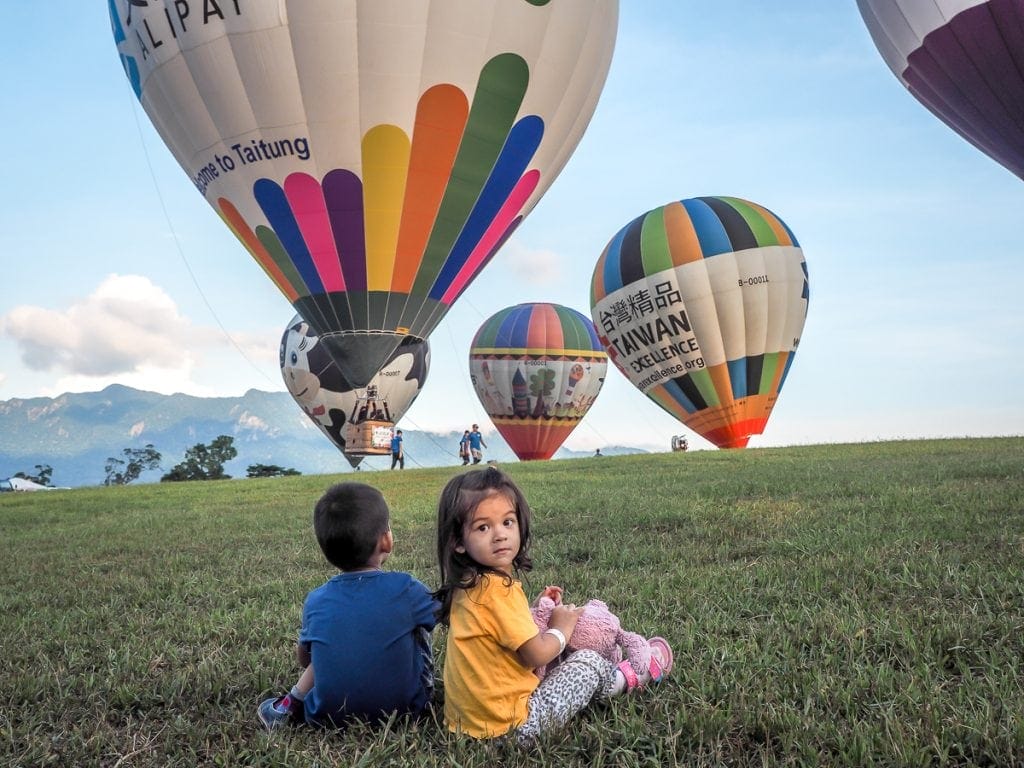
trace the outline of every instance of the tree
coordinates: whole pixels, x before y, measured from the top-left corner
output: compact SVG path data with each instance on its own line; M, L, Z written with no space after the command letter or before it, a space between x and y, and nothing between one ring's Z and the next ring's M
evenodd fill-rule
M552 394L555 386L555 371L548 368L543 368L536 373L530 376L530 392L536 399L536 404L532 415L537 418L541 417L545 411L545 404L544 397Z
M267 477L288 476L301 475L300 472L292 468L285 469L277 465L252 464L247 467L247 478L254 478Z
M108 458L105 467L106 476L103 485L126 485L137 479L143 471L157 469L162 458L161 454L157 452L152 444L148 444L143 448L126 448L122 452L124 460L113 457Z
M35 464L36 475L32 475L22 472L15 473L14 477L25 479L44 486L49 486L51 480L53 469L50 465L46 464Z
M224 473L224 463L238 456L233 444L233 437L222 435L216 438L208 445L200 443L187 450L183 461L175 466L161 478L161 482L230 479L231 476Z

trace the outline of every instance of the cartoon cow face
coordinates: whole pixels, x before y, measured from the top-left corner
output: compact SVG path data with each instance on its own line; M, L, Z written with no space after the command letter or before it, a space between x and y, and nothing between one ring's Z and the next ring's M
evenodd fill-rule
M352 391L325 348L319 343L319 339L307 323L301 319L297 322L293 321L282 338L280 350L280 366L285 385L296 400L304 409L318 399L321 390L326 390L340 394Z

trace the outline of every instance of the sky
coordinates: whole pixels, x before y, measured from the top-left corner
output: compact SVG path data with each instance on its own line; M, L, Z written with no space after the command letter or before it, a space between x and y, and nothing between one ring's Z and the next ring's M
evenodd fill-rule
M528 300L561 303L589 315L589 288L594 265L609 239L634 217L673 200L725 194L755 201L781 216L801 243L810 275L810 306L799 350L764 435L752 437L750 447L947 437L1024 434L1020 223L1024 209L1024 183L948 129L903 89L874 48L854 1L622 0L616 49L601 100L576 152L539 204L431 335L432 364L426 386L399 426L439 432L491 425L470 384L467 352L476 329L497 309ZM163 145L132 94L116 54L105 2L10 3L0 33L4 102L0 141L4 170L0 192L0 406L4 400L97 391L112 383L168 394L235 397L250 389L284 391L278 364L278 342L295 311L197 192ZM668 451L672 435L687 434L692 448L713 448L652 402L610 365L607 381L589 414L564 445L578 451L619 444Z

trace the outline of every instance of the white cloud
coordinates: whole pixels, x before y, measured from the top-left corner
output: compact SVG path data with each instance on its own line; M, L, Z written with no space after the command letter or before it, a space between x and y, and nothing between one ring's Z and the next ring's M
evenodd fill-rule
M191 363L190 344L191 328L168 295L145 277L114 275L107 277L91 295L61 311L35 306L17 306L3 318L3 332L18 344L23 362L29 369L89 377L137 373L147 368L174 369L188 368Z
M511 239L502 249L497 257L504 268L510 271L518 278L523 280L532 285L549 285L558 283L563 279L562 266L563 258L553 251L544 249L530 249L515 239Z
M237 422L240 429L246 429L259 432L266 432L270 430L270 425L266 422L255 415L244 411L238 418Z
M180 392L202 396L221 394L221 388L239 369L264 371L277 369L279 333L229 333L221 328L197 326L180 313L174 299L144 276L111 274L91 294L60 310L28 305L17 306L0 319L0 333L14 341L26 369L51 375L47 394L96 390L114 382L139 389L164 393Z

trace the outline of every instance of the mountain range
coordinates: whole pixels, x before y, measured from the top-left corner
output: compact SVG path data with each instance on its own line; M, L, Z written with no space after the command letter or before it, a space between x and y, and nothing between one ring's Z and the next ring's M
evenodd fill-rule
M34 476L36 465L50 465L53 485L77 487L103 484L107 458L123 459L122 450L152 445L162 456L161 469L143 473L138 482L155 482L172 467L183 460L187 449L201 443L206 445L222 434L232 437L239 456L225 464L225 472L234 477L246 477L246 467L255 464L276 465L310 475L353 471L346 459L297 406L289 393L250 390L240 397L203 398L182 394L164 395L113 384L98 392L0 401L0 479L21 472ZM459 465L457 450L461 429L441 434L412 430L402 424L407 467ZM488 436L487 460L516 461L516 457L497 433ZM360 467L369 470L388 469L390 456L365 458ZM639 453L643 450L625 447L602 447L603 454ZM579 458L593 454L560 449L553 458Z

